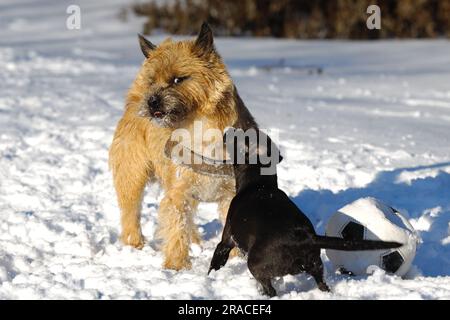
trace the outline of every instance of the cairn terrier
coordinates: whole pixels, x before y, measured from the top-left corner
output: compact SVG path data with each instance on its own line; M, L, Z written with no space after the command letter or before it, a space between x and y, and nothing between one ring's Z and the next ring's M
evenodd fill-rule
M223 131L226 127L234 125L237 120L251 117L241 100L221 58L214 46L212 30L204 23L196 39L177 42L168 39L157 46L139 35L139 41L145 60L127 95L124 114L118 123L110 150L109 159L120 209L122 230L121 239L124 244L138 248L142 248L144 244L140 223L141 204L145 187L148 181L158 181L165 192L159 207L157 238L162 240L162 249L165 259L162 267L177 270L190 267L189 248L190 243L199 243L201 238L193 221L195 211L199 202L217 202L222 222L225 222L229 204L235 193L234 178L230 176L211 175L199 173L185 166L178 165L165 156L164 147L174 131L181 128L192 132L195 122L201 121L203 129L214 128ZM203 143L217 143L217 141L208 141Z

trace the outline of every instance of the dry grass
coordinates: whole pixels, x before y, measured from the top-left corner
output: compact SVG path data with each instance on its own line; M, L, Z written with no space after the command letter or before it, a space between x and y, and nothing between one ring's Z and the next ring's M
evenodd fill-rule
M279 0L275 1L265 0L180 0L165 2L161 5L156 5L152 0L146 3L135 5L134 12L138 15L148 17L143 29L144 34L149 34L155 29L161 29L174 34L194 34L202 21L208 21L219 35L236 36L246 35L297 38L334 38L357 39L384 38L421 38L445 36L450 37L450 0L317 0L313 1L303 0ZM382 17L382 30L367 30L366 25L367 14L366 9L371 4L376 4L381 7Z

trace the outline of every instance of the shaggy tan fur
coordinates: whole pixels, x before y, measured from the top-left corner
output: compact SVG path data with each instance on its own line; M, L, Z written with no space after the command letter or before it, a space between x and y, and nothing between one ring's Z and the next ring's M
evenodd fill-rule
M193 131L193 121L202 121L204 130L211 128L223 129L236 121L237 115L234 97L235 88L220 57L214 49L202 48L197 41L187 41L175 42L168 39L157 47L145 53L148 57L143 64L127 95L124 115L118 123L110 151L110 162L121 215L122 232L121 239L123 243L141 249L144 244L140 223L140 212L144 189L148 181L158 181L166 193L159 206L157 238L162 239L162 250L165 257L163 267L178 270L191 267L188 252L190 242L199 243L201 239L193 222L194 215L199 201L218 202L222 221L224 221L231 200L235 192L233 178L203 175L181 166L175 164L164 156L164 146L174 130L180 127ZM143 117L141 112L146 106L148 98L155 92L165 90L170 97L171 93L183 102L183 107L187 109L186 116L176 127L166 127L158 125L149 117ZM175 88L171 88L172 78L186 75L190 78Z

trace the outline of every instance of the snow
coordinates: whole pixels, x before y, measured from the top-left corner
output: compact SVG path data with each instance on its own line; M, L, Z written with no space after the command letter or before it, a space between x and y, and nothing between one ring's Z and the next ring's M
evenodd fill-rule
M149 186L144 201L142 218L143 232L148 241L142 251L123 246L118 240L120 230L119 213L107 163L107 152L115 126L122 113L125 94L143 58L138 48L136 35L143 19L118 20L117 15L126 0L100 1L78 0L82 16L82 30L66 30L65 23L68 1L32 0L3 0L0 4L0 219L0 299L263 299L242 258L232 259L223 269L206 276L209 262L221 231L215 204L203 204L196 219L205 241L191 248L192 270L177 272L161 269L162 256L153 240L158 204L162 194L156 185ZM279 142L286 159L279 166L279 184L307 214L321 234L329 217L339 208L361 197L373 196L400 210L418 231L422 241L412 268L405 278L388 275L379 270L370 276L353 278L330 273L331 264L323 254L332 293L321 293L308 275L287 276L275 282L280 299L450 299L450 151L448 140L450 129L450 42L443 40L363 42L256 39L217 39L217 45L244 100L263 128L280 129ZM159 35L151 38L157 43L165 37Z

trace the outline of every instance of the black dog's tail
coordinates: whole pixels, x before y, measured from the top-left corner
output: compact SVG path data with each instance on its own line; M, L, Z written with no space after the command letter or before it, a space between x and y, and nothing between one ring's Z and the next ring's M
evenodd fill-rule
M402 244L395 242L389 242L373 240L346 240L341 238L335 237L322 236L316 235L314 239L314 246L325 249L330 249L346 251L354 251L375 250L397 248L402 246Z

